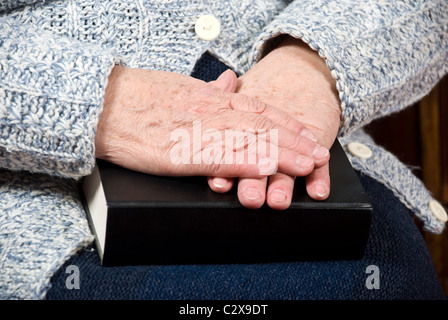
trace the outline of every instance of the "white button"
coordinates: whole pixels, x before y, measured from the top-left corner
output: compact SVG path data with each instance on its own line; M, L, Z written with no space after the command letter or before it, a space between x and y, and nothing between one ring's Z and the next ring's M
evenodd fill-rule
M221 30L221 28L220 23L218 19L212 15L202 15L196 22L195 27L195 31L198 37L202 40L211 41L217 38Z
M372 152L370 148L367 146L361 143L357 142L350 142L347 146L348 150L351 154L355 156L363 159L367 159L371 157L372 156Z
M448 221L448 216L445 210L440 203L434 200L431 200L429 203L429 207L434 216L440 221L444 223Z

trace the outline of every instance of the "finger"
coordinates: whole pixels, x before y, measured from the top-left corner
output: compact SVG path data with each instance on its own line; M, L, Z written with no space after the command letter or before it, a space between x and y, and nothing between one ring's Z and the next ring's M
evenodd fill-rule
M267 177L258 179L250 178L240 178L238 181L238 188L237 192L238 198L241 204L245 207L251 209L258 209L263 205L265 201L267 181Z
M323 200L327 199L330 193L330 183L329 166L328 164L324 166L316 169L306 177L306 187L308 195L312 198L316 200Z
M273 145L278 145L279 148L284 148L289 149L307 157L313 158L315 162L314 164L317 168L324 165L328 162L330 155L329 150L311 139L280 126L271 120L260 115L236 110L222 110L220 117L208 118L203 118L204 127L213 127L220 131L224 131L226 137L238 139L254 136L261 141L265 140ZM213 123L207 123L211 121L212 119ZM263 150L269 151L269 148Z
M210 84L227 92L235 92L237 85L237 76L233 71L229 69L222 73L216 80L209 82ZM234 178L216 177L208 177L208 183L211 189L216 192L223 193L228 192L232 188L234 184Z
M269 207L276 210L284 210L288 208L291 203L294 185L295 177L286 175L281 173L277 173L269 178L269 184L266 197L266 201Z
M241 177L262 177L270 175L276 172L278 163L277 159L271 159L264 155L259 156L256 152L257 148L257 138L254 136L241 144L234 144L232 140L226 140L225 132L219 131L209 131L207 135L196 137L202 133L199 128L195 134L196 127L191 135L187 130L179 130L176 135L170 135L170 146L168 151L164 155L169 158L161 163L168 163L168 168L162 166L164 172L170 172L174 175L203 175L211 177L226 177L230 178ZM286 153L281 149L281 155L285 157L298 157L294 152ZM270 149L276 149L278 146L273 146L268 142L264 141L262 144ZM286 166L294 160L289 159L289 163L282 161L282 166ZM227 188L221 181L221 186Z
M217 171L224 171L222 165L242 164L244 163L251 164L258 163L260 170L260 174L271 175L277 171L275 170L294 176L304 176L310 173L315 167L315 160L311 157L306 156L299 152L278 145L272 141L267 141L266 136L258 135L248 132L241 135L229 134L229 131L208 131L206 136L210 139L202 140L201 149L191 158L190 163L199 163L212 164ZM222 173L215 176L225 177ZM236 177L231 175L227 177Z
M216 80L208 82L211 84L216 87L228 92L232 93L235 92L237 85L237 77L235 73L232 70L228 69L219 76Z
M258 99L241 94L230 95L229 106L230 109L235 110L252 113L265 117L280 126L289 129L294 133L306 137L311 140L316 142L317 140L316 136L309 130L302 123L285 111L265 103Z
M235 180L234 178L220 177L209 177L207 178L209 186L212 190L218 193L224 193L230 191L234 185Z
M225 146L217 146L213 147L210 145L206 146L208 150L218 148L218 152L213 152L214 156L220 151L224 156L219 161L213 160L216 164L223 163L229 164L241 162L241 159L254 162L261 159L269 164L265 165L268 170L259 172L267 175L272 174L275 168L280 172L295 176L304 176L310 173L314 168L318 162L313 158L315 153L316 145L311 156L306 156L295 151L280 147L277 145L266 141L259 137L258 141L254 136L248 135L248 140L252 139L252 144L241 141L241 145L234 145L233 137L229 143L229 139L225 139ZM226 192L233 187L233 178L223 178L222 176L216 180L212 178L208 179L209 185L211 189L217 192ZM321 161L323 161L329 156L325 156ZM233 151L229 155L229 150ZM329 151L325 151L327 155ZM210 163L212 160L208 160Z

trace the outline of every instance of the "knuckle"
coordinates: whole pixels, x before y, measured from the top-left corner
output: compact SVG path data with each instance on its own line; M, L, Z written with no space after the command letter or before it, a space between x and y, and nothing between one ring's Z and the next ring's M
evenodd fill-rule
M268 130L272 129L276 127L273 121L268 118L258 115L254 115L252 119L253 128L251 129L258 130Z
M259 100L255 98L251 98L249 102L249 111L258 114L264 114L268 107L266 104Z
M283 119L283 123L280 124L294 132L299 132L304 128L303 124L298 121L297 119L292 117L293 116L288 116Z
M300 152L300 154L307 156L312 156L312 153L316 144L312 141L304 137L300 136L295 136L293 139L295 140L291 143L292 149Z
M295 135L292 140L290 144L291 149L294 150L301 150L303 146L304 142L304 139L297 135Z
M234 110L238 110L245 111L257 114L263 114L269 106L257 98L248 96L243 94L230 94L228 102L229 108Z

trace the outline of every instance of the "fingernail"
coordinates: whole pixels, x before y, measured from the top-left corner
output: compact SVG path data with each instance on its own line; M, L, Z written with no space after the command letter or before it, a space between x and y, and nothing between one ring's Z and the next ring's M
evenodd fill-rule
M325 197L327 195L328 191L327 187L321 184L317 184L319 185L316 185L316 193L318 197Z
M243 196L248 199L251 200L253 200L261 198L261 194L260 193L257 189L253 188L246 188L243 193Z
M313 159L310 158L305 156L299 155L297 158L296 162L299 167L304 168L308 168L314 164L314 163Z
M227 180L222 178L216 177L218 178L214 178L213 181L214 186L219 189L223 188L227 183Z
M275 201L276 202L285 202L287 199L286 193L283 190L279 189L274 189L270 192L270 196L271 200Z
M315 142L317 141L317 139L312 132L307 129L303 129L300 131L300 135L305 137Z
M329 152L326 148L319 145L316 145L316 146L313 151L313 157L316 159L322 159L327 156Z

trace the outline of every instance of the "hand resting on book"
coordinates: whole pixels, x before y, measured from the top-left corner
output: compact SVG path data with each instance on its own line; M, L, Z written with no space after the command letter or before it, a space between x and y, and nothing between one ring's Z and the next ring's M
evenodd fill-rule
M306 126L316 138L318 143L327 148L332 146L337 135L341 117L341 111L336 84L324 60L306 44L299 40L289 37L281 42L275 49L270 52L245 74L238 79L236 92L246 94L278 108L292 116ZM247 207L258 208L266 201L271 208L278 209L286 209L290 206L294 182L294 176L279 172L272 176L257 179L251 178L239 178L238 183L238 192L240 201ZM317 166L306 178L307 193L314 199L323 200L329 196L330 184L329 168L327 164L323 166ZM218 192L227 192L234 184L234 178L221 178L209 177L209 184L212 189ZM231 87L221 81L212 83L227 90Z
M306 176L315 168L325 166L328 162L329 157L327 148L322 147L309 137L310 131L299 121L286 112L241 93L232 93L208 83L183 75L162 71L156 71L116 66L113 70L107 87L103 110L99 120L95 141L97 158L106 160L129 169L159 175L183 176L196 175L223 177L243 177L260 178L279 172L292 176ZM256 155L256 161L252 163L246 159L241 163L237 161L229 162L228 153L234 153L231 159L236 159L240 150L225 148L225 141L202 139L208 133L218 134L224 137L229 130L242 131L251 136L244 148L248 154L254 146L265 145L268 150L277 149L277 159ZM185 132L191 139L187 150L180 148L184 156L181 161L173 161L173 149L179 147L179 141L172 139L174 132ZM237 79L233 72L227 71L220 80L235 88ZM215 154L212 163L202 156L211 146L222 153ZM272 139L266 132L277 131L277 139ZM198 142L195 131L195 126L200 129Z

